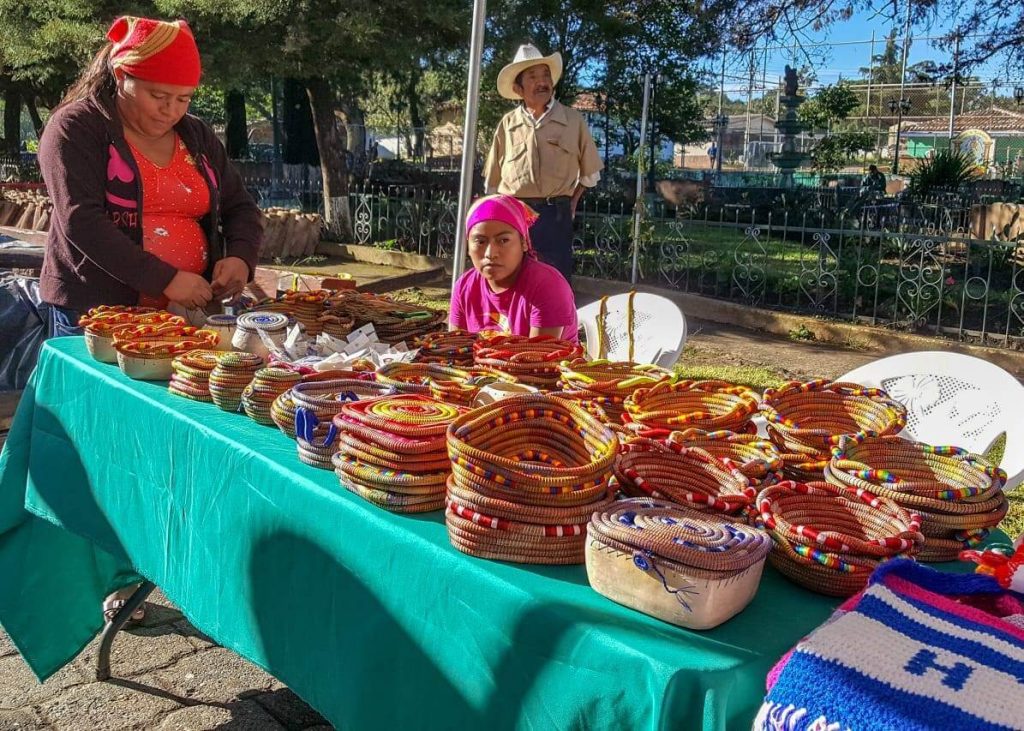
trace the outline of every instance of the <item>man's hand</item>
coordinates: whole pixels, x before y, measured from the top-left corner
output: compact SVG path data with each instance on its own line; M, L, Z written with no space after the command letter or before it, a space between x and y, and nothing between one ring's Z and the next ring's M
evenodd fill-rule
M247 282L249 274L249 268L245 261L238 257L227 257L220 260L214 265L212 286L213 296L222 299L232 298L241 293Z
M202 276L184 271L178 271L168 286L164 289L163 294L170 301L187 309L203 308L211 301L214 295L210 285Z

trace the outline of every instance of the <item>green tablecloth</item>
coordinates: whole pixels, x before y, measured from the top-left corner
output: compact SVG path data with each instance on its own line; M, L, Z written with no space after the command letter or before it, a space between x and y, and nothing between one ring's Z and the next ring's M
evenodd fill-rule
M684 631L615 604L590 589L583 566L549 568L499 563L465 556L450 547L441 513L419 517L391 515L340 489L334 475L299 463L293 443L277 430L204 404L169 395L164 384L131 382L114 367L91 360L80 337L47 342L19 409L0 462L0 621L39 678L47 677L73 658L101 627L100 602L109 591L141 574L156 583L201 631L271 672L341 728L475 728L578 729L748 728L763 695L765 675L773 663L802 636L826 618L836 602L798 588L768 567L754 603L736 618L709 632Z

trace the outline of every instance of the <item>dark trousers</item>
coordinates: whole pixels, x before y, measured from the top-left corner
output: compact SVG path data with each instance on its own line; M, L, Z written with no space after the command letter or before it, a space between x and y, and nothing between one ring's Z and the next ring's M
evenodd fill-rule
M83 328L78 327L79 312L54 305L49 305L50 313L50 319L48 331L48 337L58 337L82 335L84 332Z
M569 282L573 268L573 220L571 210L571 199L566 197L549 200L523 199L539 216L539 220L530 228L530 238L541 260L557 268Z

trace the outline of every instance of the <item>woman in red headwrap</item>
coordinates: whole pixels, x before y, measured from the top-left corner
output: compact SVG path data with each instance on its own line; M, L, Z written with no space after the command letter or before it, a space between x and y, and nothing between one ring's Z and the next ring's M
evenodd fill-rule
M238 295L254 273L262 234L261 215L210 126L186 113L202 74L198 49L188 24L122 16L109 28L105 45L50 118L40 141L39 162L53 208L46 255L41 275L41 296L51 307L54 335L74 334L79 313L101 304L177 306L189 310Z
M537 219L537 214L519 199L505 195L494 195L479 199L469 209L466 224L468 249L474 268L462 275L456 283L451 296L449 322L451 328L477 332L489 330L524 336L550 335L577 343L578 335L575 301L569 284L557 269L538 260L530 240L529 228Z

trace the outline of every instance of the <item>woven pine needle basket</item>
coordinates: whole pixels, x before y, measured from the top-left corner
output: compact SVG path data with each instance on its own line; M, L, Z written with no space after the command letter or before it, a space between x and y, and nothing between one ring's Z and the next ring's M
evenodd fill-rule
M980 456L956 447L928 445L891 436L864 439L863 443L845 439L833 451L833 456L824 473L828 483L856 490L861 489L891 500L908 510L920 515L924 544L917 557L923 561L954 561L960 552L979 544L1003 518L1008 510L1008 502L1002 489L1006 479L1005 473Z
M556 390L560 375L559 365L562 361L575 359L583 354L582 348L577 344L547 336L526 337L518 336L495 336L478 339L474 346L474 361L476 365L493 368L516 378L520 383L545 390Z
M448 331L429 334L416 339L414 345L419 351L415 358L415 362L428 363L434 363L462 367L473 365L473 347L478 339L478 334L458 329Z
M675 376L672 372L654 365L620 361L598 360L589 361L581 358L560 363L560 386L565 393L578 394L579 400L598 404L612 422L621 423L625 408L625 400L638 389L650 387L660 382L673 380Z
M783 459L773 443L754 434L744 434L723 430L712 432L693 428L685 430L672 432L667 439L668 443L701 448L739 470L748 480L752 488L758 489L782 480Z
M791 479L816 481L823 479L823 471L831 456L831 449L845 437L859 441L872 436L884 436L898 433L906 426L906 409L880 389L820 379L807 382L792 381L777 389L766 389L760 409L767 422L767 433L783 457L786 476Z
M702 448L642 438L622 442L614 470L616 481L622 492L631 497L648 497L663 500L695 510L731 516L742 514L753 504L757 494L745 476L734 466L717 458Z
M898 556L913 556L923 545L924 537L920 529L920 516L907 511L891 500L863 490L853 490L823 482L801 483L786 481L764 488L757 497L758 524L769 532L776 544L768 559L782 573L795 582L816 592L836 596L849 596L863 589L871 573L881 560Z
M525 563L571 564L584 562L586 527L593 512L604 508L612 501L609 483L619 442L614 434L576 403L537 393L510 397L464 414L453 422L446 437L452 472L448 485L446 520L450 541L459 551L479 557Z
M758 396L748 388L717 380L690 381L684 380L676 382L660 382L648 388L640 388L626 399L624 420L642 436L667 437L672 431L689 428L743 432L751 430L750 418L758 411Z

